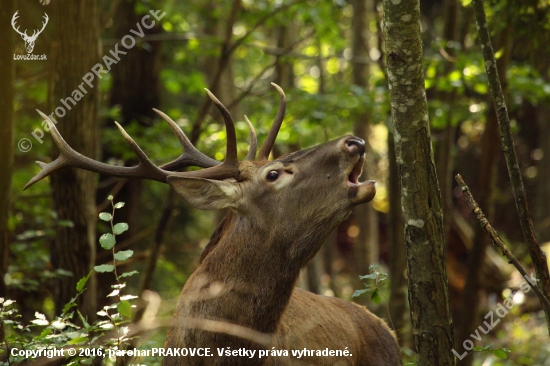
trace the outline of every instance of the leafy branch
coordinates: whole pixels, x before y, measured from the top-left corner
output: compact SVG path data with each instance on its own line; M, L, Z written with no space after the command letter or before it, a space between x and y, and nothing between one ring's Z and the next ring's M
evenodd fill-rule
M131 295L121 295L121 291L126 285L121 279L134 275L138 271L124 272L119 275L117 271L117 263L131 258L133 254L132 250L115 251L116 236L128 230L128 225L124 223L114 223L115 210L124 207L124 202L114 203L113 196L108 196L112 209L111 213L103 212L99 214L100 219L110 223L111 233L103 234L99 240L100 244L104 249L112 252L113 260L112 264L104 264L93 267L95 271L100 273L113 272L117 283L112 286L113 290L107 297L116 297L118 301L104 307L97 314L101 317L105 317L90 324L77 308L77 300L86 290L86 283L92 275L92 271L78 281L76 287L76 294L64 307L60 315L56 316L52 321L48 320L45 315L39 312L35 312L35 318L27 325L23 325L19 320L21 316L13 300L0 298L0 331L5 332L4 343L0 349L0 365L16 365L26 363L25 355L18 354L13 357L10 350L16 348L20 350L39 351L43 354L46 350L75 349L86 347L87 351L70 358L68 365L91 364L94 358L106 356L104 349L120 349L134 337L127 326L122 326L130 322L132 314L132 304L128 301L138 297ZM75 312L77 317L81 325L75 324ZM53 358L61 360L66 358L62 356ZM104 334L113 330L114 336L110 333Z

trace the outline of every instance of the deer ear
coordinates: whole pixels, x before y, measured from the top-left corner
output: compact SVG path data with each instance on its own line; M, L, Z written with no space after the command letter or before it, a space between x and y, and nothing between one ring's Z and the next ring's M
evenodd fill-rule
M222 209L228 207L235 207L239 194L236 184L230 182L198 178L194 178L174 176L168 176L167 181L170 186L188 203L192 206L199 209L206 210Z

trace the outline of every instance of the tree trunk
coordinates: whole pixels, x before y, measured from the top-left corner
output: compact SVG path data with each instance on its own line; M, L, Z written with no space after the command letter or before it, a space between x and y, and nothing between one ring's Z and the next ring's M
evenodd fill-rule
M378 216L372 205L360 205L354 209L353 215L359 231L354 248L356 263L355 263L358 275L364 275L369 273L369 265L378 262ZM368 26L367 7L366 0L353 0L351 3L353 8L352 25L352 47L353 55L352 70L353 84L360 86L368 93L368 64L365 62L368 58L368 40L367 36ZM369 143L370 127L369 123L370 117L367 109L356 119L354 130L355 135L365 140L367 161L361 180L369 179L373 179L373 171L372 167L374 163L372 156L372 148Z
M0 148L0 190L0 296L6 296L6 289L4 281L4 276L7 270L8 262L10 239L10 234L8 223L10 208L11 186L13 162L14 151L13 151L14 87L13 47L14 43L13 39L14 33L11 27L11 18L15 12L14 1L10 0L6 0L0 10L0 32L3 36L2 49L3 50L0 54L0 129L2 136Z
M286 59L278 57L275 69L274 82L283 88L284 90L289 89L294 86L294 78L295 78L293 66L293 62ZM290 21L289 22L276 28L277 48L282 51L287 50L294 44L296 32L294 23Z
M160 40L137 45L128 51L122 60L112 67L113 83L110 101L111 106L116 106L120 107L121 118L117 121L124 127L133 122L138 122L144 129L152 125L153 120L158 117L153 108L160 108L160 92L159 77L161 66L160 50L161 46ZM140 203L142 191L142 179L126 179L123 185L116 194L116 202L125 202L125 206L117 211L116 221L129 223L129 230L116 238L122 242L139 233L142 216L140 212ZM121 2L116 11L115 38L122 39L142 18L144 14L136 14L135 7L137 0ZM110 286L113 279L112 273L99 274L101 287L98 291L98 295L101 300L112 290ZM97 203L104 202L113 188L112 184L102 185L97 194ZM146 36L161 33L161 25L157 21L152 28L148 29L144 27L143 31ZM105 146L102 155L102 160L106 161L113 156L110 146ZM112 133L119 134L118 130L111 120L106 126ZM99 179L102 183L107 180L117 184L118 180L113 181L111 177L103 176ZM127 166L137 165L137 159L126 161ZM156 261L156 257L151 256L147 259Z
M387 67L397 164L400 180L408 268L409 298L413 331L413 344L417 353L416 364L421 365L447 366L456 364L452 352L453 344L452 321L448 304L448 293L444 252L444 226L439 188L431 145L430 130L423 76L419 0L384 0L384 32L387 56Z
M474 242L468 260L468 270L464 287L462 291L462 308L456 331L455 348L459 354L463 353L463 343L482 321L478 314L480 301L481 281L486 255L486 251L490 241L483 229L480 225L476 225ZM486 125L482 141L482 153L479 176L477 180L477 186L479 190L475 195L479 198L478 203L490 222L493 218L494 208L493 192L496 184L496 164L498 160L500 147L496 112L493 107L489 109ZM509 43L509 27L503 34L504 53L497 63L499 74L503 75L502 82L504 92L507 91L505 77L511 50ZM472 353L459 362L459 366L468 366L472 365L474 358Z
M74 106L69 99L62 103L60 99L68 99L81 83L83 77L99 60L99 32L96 0L83 0L78 2L62 2L56 1L52 3L56 17L57 45L54 57L55 81L51 104L65 110L65 115L57 116L57 127L68 144L83 155L94 158L97 154L98 128L98 86L96 81L93 88L86 88L87 92ZM57 226L55 239L51 248L51 260L54 268L61 268L73 273L73 277L63 277L56 279L53 289L56 313L60 313L63 307L75 294L77 281L89 272L94 264L96 243L95 232L96 215L95 203L96 178L94 173L75 169L65 169L51 175L51 182L54 208L59 220L69 220L73 222L74 227L65 227ZM96 317L96 306L95 281L93 275L87 285L88 289L80 300L81 310L90 320Z
M453 179L452 175L453 165L453 152L455 136L455 128L453 125L453 103L456 97L456 93L453 89L452 91L438 91L435 97L447 106L446 123L444 127L438 130L434 130L432 134L440 136L435 147L435 162L440 185L443 206L445 230L446 236L449 231L450 227L452 208L453 204L452 199L452 195ZM444 19L443 40L449 42L457 41L457 0L445 0ZM455 68L452 62L445 60L444 70L440 76L446 78ZM455 56L454 48L446 47L445 52L451 57Z
M550 106L544 103L540 103L537 107L537 122L540 132L538 146L542 153L542 156L537 164L538 178L537 176L536 198L538 203L535 207L535 221L536 233L540 243L544 243L550 241L550 205L547 203L550 202L550 189L548 189L548 183L550 180ZM546 55L534 50L537 69L547 83L550 81L548 76L549 66L547 60Z
M542 158L537 165L538 171L538 178L536 196L538 203L535 208L535 220L537 231L537 236L542 244L543 243L550 241L550 205L547 203L550 202L550 189L548 189L550 180L550 106L542 104L537 107L537 120L539 127L540 134L539 139L539 147L543 153Z

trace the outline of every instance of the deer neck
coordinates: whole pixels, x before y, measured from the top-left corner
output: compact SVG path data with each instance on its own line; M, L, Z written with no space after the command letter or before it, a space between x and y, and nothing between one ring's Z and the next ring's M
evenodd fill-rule
M203 289L208 289L211 296L208 307L212 307L212 314L220 315L224 320L267 333L274 333L278 323L290 298L302 264L292 254L291 246L314 246L314 252L319 247L313 243L305 243L300 239L289 243L289 239L271 232L267 228L264 232L256 225L239 217L231 212L218 227L205 251L202 263L190 280ZM204 311L204 303L199 310Z

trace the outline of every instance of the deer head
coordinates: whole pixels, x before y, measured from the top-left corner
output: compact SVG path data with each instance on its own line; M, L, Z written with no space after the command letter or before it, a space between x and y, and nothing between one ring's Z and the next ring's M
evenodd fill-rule
M52 136L60 151L60 157L48 164L37 162L43 168L25 187L25 189L62 167L74 167L112 176L150 179L170 184L182 198L194 207L205 210L231 208L233 212L249 221L254 227L272 227L275 222L280 229L277 234L282 240L298 242L300 237L323 238L350 213L354 206L371 200L375 193L374 181L358 182L364 161L365 147L363 140L350 135L304 150L293 153L272 161L268 159L285 114L286 102L283 90L273 83L280 96L279 110L269 133L256 158L257 140L253 126L245 115L250 131L251 144L248 154L242 162L237 159L236 136L232 118L227 109L210 91L206 90L209 96L223 116L227 133L226 157L222 163L205 156L194 147L178 125L162 112L155 110L172 128L184 150L176 160L161 166L155 166L141 149L119 124L115 123L138 157L139 165L132 167L110 166L78 154L64 141L52 121L43 112L37 111L49 123ZM293 259L301 266L314 256L317 246L290 249L295 252ZM190 166L198 166L206 169L186 172L175 171Z
M19 26L16 27L16 20L19 16L17 10L12 18L11 24L14 30L19 34L20 34L25 43L25 47L28 53L32 53L34 48L35 42L39 34L43 31L47 24L49 20L48 14L44 13L44 21L40 30L34 30L31 36L27 35L27 29L23 32L19 31Z
M230 208L229 212L212 237L201 259L201 264L186 283L179 300L166 341L167 348L198 347L258 347L257 339L244 339L240 336L216 335L212 328L202 328L205 323L222 321L261 334L285 333L277 337L280 347L288 347L289 343L310 348L323 349L344 342L341 348L350 347L358 360L365 356L370 361L361 365L398 365L399 350L391 333L385 324L368 312L321 298L310 298L317 295L292 292L300 269L313 257L328 234L349 215L354 206L370 201L375 195L374 181L358 182L365 156L365 142L359 138L350 135L270 161L269 156L285 114L286 106L285 94L279 86L273 84L280 96L279 110L272 126L257 156L257 139L253 126L245 115L250 131L250 148L244 161L238 161L235 130L231 116L223 104L207 90L208 95L223 116L227 133L226 155L223 162L213 160L198 151L175 122L162 112L155 110L172 128L184 150L178 159L161 166L154 165L140 148L117 122L118 127L139 159L138 165L131 167L115 167L90 159L75 152L61 137L54 124L44 113L38 112L49 123L52 136L60 151L60 157L48 164L37 162L43 170L28 182L26 188L61 168L73 167L118 177L143 178L168 183L192 206L205 210ZM306 320L311 314L341 312L343 308L354 317L348 317L343 327L338 319L321 325L313 324L295 327L296 319ZM202 364L204 360L187 361L177 358L165 358L165 365ZM312 337L307 334L308 329L326 332L326 336ZM177 172L188 165L205 168L197 171ZM247 360L247 365L264 365L265 359ZM324 343L311 344L311 339L321 339ZM227 359L215 364L234 364Z

